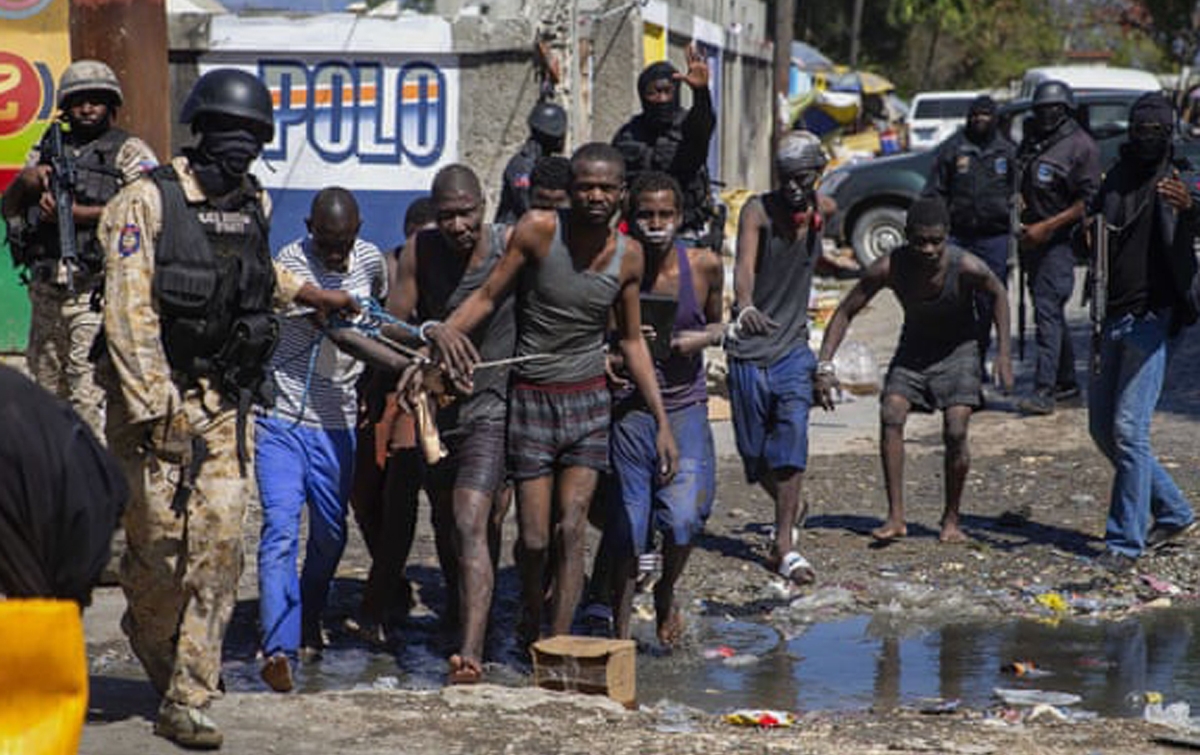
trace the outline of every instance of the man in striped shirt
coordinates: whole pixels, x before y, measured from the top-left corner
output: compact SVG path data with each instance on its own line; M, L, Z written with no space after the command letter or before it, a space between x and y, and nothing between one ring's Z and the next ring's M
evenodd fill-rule
M330 583L347 540L346 517L353 470L356 410L356 382L364 366L352 356L341 351L310 316L310 310L293 309L281 327L279 344L270 364L277 387L276 407L256 421L256 475L264 511L258 558L261 619L264 657L263 679L276 692L292 689L292 666L303 649L316 654L323 645L320 621ZM342 290L361 300L387 295L386 263L377 247L357 237L361 222L356 200L348 190L335 187L321 190L313 200L306 237L288 244L278 254L277 263L320 288ZM307 502L311 518L303 573L296 577L301 511Z

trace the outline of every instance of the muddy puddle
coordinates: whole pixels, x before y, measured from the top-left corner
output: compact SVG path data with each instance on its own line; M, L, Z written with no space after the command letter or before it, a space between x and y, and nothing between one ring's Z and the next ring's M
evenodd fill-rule
M960 708L985 709L1001 705L993 690L1003 688L1041 692L1068 693L1079 697L1073 715L1115 717L1141 716L1148 702L1185 703L1200 710L1200 609L1166 609L1117 621L1019 620L915 626L896 616L860 616L820 622L792 630L788 637L769 624L707 616L693 616L687 644L669 656L654 650L649 622L636 627L642 646L638 656L638 701L647 706L683 705L715 714L739 708L769 708L794 711L885 711L901 707L947 712ZM363 689L436 689L444 683L446 648L434 618L408 628L400 645L391 651L373 648L335 631L321 661L301 665L297 677L298 692ZM230 691L265 692L252 646L235 640L225 656L224 679ZM511 686L529 684L528 668L518 662L512 648L493 646L492 655L508 660L487 664L488 681ZM134 660L114 658L111 652L93 658L93 674L131 678L141 676Z

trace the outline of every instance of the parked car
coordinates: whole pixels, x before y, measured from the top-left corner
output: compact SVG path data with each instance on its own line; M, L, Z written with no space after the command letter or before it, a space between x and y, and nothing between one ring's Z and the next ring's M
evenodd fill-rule
M942 91L918 93L913 99L908 117L908 145L910 150L915 151L931 149L953 134L965 120L970 103L981 93L977 91Z
M1161 83L1155 75L1145 70L1101 65L1066 65L1040 67L1028 69L1023 75L1020 89L1017 95L1018 99L1031 98L1036 87L1042 82L1052 80L1061 81L1069 85L1076 94L1094 91L1110 91L1124 90L1140 92L1162 89Z
M851 246L860 264L866 266L903 241L906 210L922 191L932 168L935 151L927 150L852 164L836 168L825 175L818 186L818 193L835 201L837 210L825 223L825 234L839 244ZM1143 93L1136 91L1082 92L1076 96L1077 108L1076 117L1093 136L1099 145L1102 168L1106 170L1114 162L1127 130L1129 107ZM1019 144L1025 119L1032 107L1028 99L1003 104L999 112L999 127L1003 133ZM1176 152L1200 167L1200 140L1176 140Z

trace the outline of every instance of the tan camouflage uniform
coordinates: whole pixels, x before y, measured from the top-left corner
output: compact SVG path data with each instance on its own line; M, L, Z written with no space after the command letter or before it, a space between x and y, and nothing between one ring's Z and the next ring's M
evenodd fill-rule
M129 186L107 205L99 229L107 261L104 322L109 351L99 376L109 395L109 437L112 450L121 460L133 494L124 516L128 545L121 567L121 582L129 605L122 624L153 685L168 701L199 708L218 695L222 641L236 601L236 590L243 563L242 532L247 502L256 495L253 473L241 476L237 459L234 405L206 385L182 393L172 380L161 339L158 309L152 293L155 244L162 230L161 194L148 177ZM194 432L206 439L209 453L184 512L171 509L185 465L187 441ZM276 302L281 307L292 300L303 282L276 265ZM188 201L198 201L204 197L184 157L173 161Z
M104 439L104 393L95 383L93 369L88 356L101 322L101 315L90 308L91 293L97 282L96 277L77 271L74 282L77 293L72 296L67 289L65 268L60 262L51 280L30 282L29 289L31 308L31 322L26 354L28 369L38 384L70 403L89 425L100 439ZM129 184L158 163L149 145L138 138L129 137L117 152L115 165L122 175L122 183ZM36 150L26 165L37 165L39 157Z

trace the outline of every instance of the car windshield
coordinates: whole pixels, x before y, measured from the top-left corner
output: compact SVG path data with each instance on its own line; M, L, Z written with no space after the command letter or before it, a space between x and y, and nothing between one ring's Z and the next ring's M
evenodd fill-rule
M917 102L912 116L913 119L932 119L965 118L973 98L933 98L929 99L922 99Z

